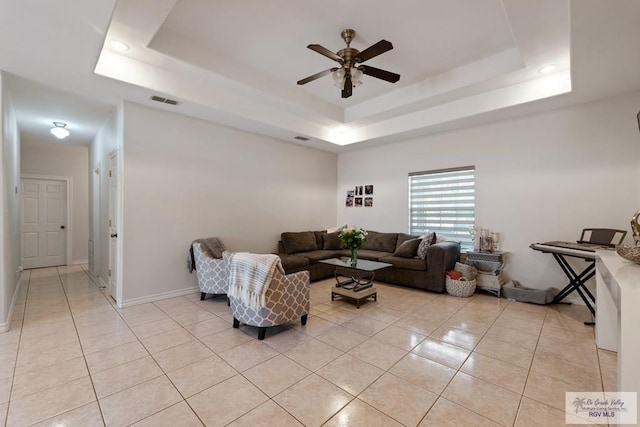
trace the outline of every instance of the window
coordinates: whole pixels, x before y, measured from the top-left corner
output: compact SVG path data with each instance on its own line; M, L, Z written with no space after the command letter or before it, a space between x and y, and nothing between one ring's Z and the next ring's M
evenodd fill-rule
M475 220L475 166L451 169L409 173L409 234L422 235L428 232L435 232L444 236L451 240L460 241L463 250L473 249L473 243L470 232Z

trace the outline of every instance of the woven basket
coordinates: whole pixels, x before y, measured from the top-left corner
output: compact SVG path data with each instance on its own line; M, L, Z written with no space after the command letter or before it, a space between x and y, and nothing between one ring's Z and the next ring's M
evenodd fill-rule
M450 295L458 297L467 297L471 296L475 292L476 286L476 279L469 280L463 276L459 280L455 280L445 275L446 283L446 290Z

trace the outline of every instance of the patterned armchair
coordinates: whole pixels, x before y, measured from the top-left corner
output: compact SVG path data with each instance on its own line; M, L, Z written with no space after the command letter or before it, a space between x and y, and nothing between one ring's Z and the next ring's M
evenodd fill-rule
M203 249L201 243L196 242L192 243L193 255L198 284L201 294L201 300L204 300L207 294L220 295L226 295L228 290L228 272L225 263L222 258L218 259L210 257Z
M309 297L309 271L303 271L286 275L276 269L265 295L265 302L264 306L254 309L240 299L230 295L229 299L232 312L234 318L233 327L238 328L241 322L248 325L258 327L258 340L264 339L267 327L276 326L296 320L300 317L302 325L306 324L310 306ZM228 261L229 255L225 252L225 257Z

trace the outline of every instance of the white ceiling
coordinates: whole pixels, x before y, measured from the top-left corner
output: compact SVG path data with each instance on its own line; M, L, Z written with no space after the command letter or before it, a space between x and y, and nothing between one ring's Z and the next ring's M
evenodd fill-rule
M368 0L305 2L290 0L221 0L214 2L207 0L59 0L55 2L37 0L26 2L3 2L0 20L0 69L10 73L9 86L24 139L51 139L48 133L52 120L68 122L71 143L88 144L107 114L123 99L294 142L296 134L310 138L303 145L336 152L528 113L640 89L640 2L636 0L535 0L403 0L393 3ZM299 79L334 66L335 62L306 48L309 43L318 43L335 52L345 46L339 32L350 27L358 33L350 46L363 50L383 38L392 42L394 49L368 61L369 65L401 74L401 80L394 85L366 75L351 97L343 100L329 75L301 87L295 84ZM181 104L173 107L149 101L152 94L175 98ZM107 42L118 39L130 45L130 51L116 52ZM538 67L550 63L559 65L555 73L539 75Z

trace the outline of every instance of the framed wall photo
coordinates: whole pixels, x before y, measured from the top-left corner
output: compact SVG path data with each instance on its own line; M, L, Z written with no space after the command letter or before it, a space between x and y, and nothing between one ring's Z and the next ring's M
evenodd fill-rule
M347 190L346 193L346 199L345 206L348 207L353 207L354 203L354 190Z
M373 185L368 185L364 186L364 194L367 195L373 195L373 191L374 187Z
M363 198L361 197L355 197L354 202L354 206L357 207L362 207L363 205Z
M356 186L355 189L355 195L358 196L362 196L363 194L363 186Z
M367 207L373 207L373 197L365 197L364 200L364 206Z

